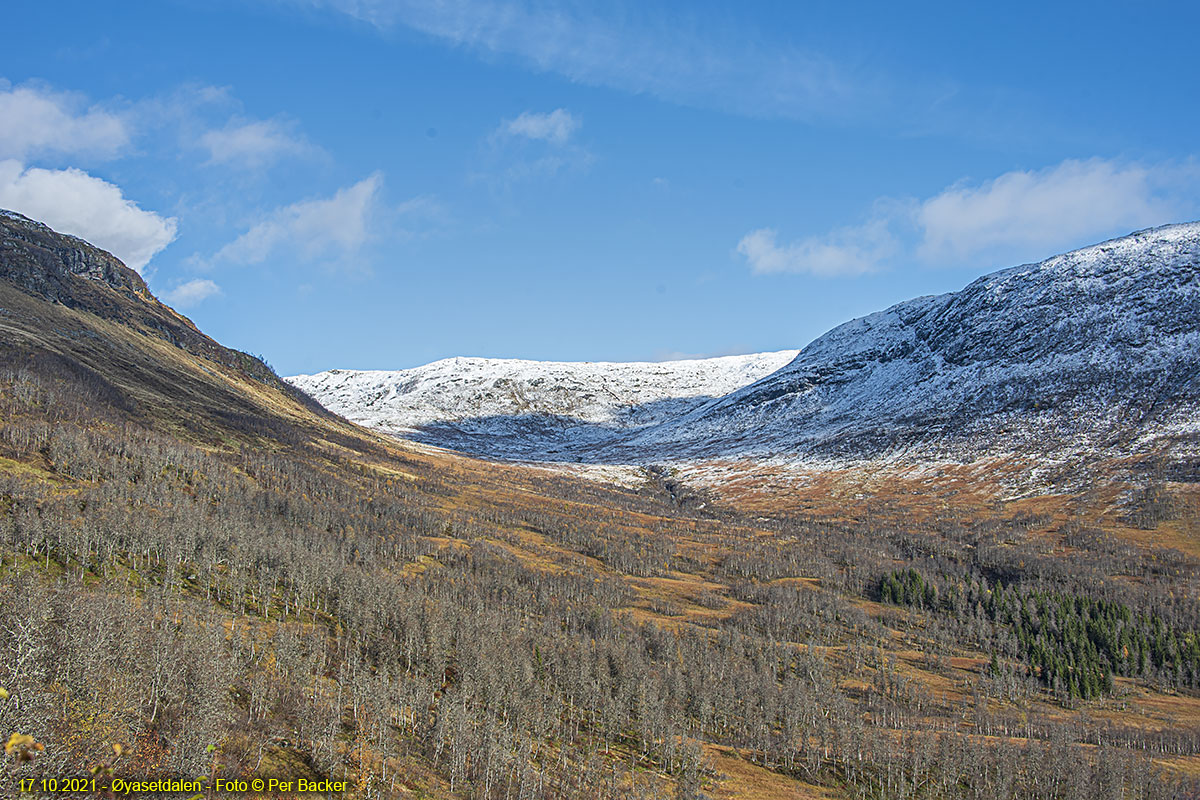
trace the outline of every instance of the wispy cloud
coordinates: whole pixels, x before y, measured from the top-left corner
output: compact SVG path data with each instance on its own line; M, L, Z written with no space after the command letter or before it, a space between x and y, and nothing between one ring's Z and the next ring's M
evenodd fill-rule
M60 231L78 236L112 253L133 269L141 272L155 255L167 246L176 236L177 221L143 209L125 197L119 187L77 169L53 170L25 167L16 160L0 161L0 207L13 210L40 221Z
M826 235L809 237L782 246L777 243L777 231L765 228L753 231L742 238L737 247L738 252L745 257L753 272L760 274L789 272L828 276L856 275L876 270L897 250L897 242L890 232L886 220L877 219L860 226L843 228Z
M15 158L23 161L35 156L54 155L82 155L107 158L112 157L129 145L131 138L130 124L124 115L88 103L81 95L54 90L42 84L27 84L15 87L0 78L0 158Z
M261 170L287 158L310 158L323 155L324 151L308 139L297 121L281 114L265 119L248 114L243 104L230 87L204 84L184 84L162 94L138 101L131 108L143 137L161 146L165 143L188 155L201 154L204 158L202 165L228 167L240 172Z
M354 255L372 236L372 223L376 213L379 193L382 185L382 175L376 173L350 186L340 189L331 197L302 201L277 209L255 224L239 237L225 246L214 256L213 261L257 265L276 253L285 253L309 261L321 259L341 260Z
M332 9L385 30L402 25L456 46L519 59L540 71L557 73L584 84L651 94L673 102L724 109L756 116L805 118L817 115L845 115L866 109L888 95L867 85L872 81L851 80L827 57L773 41L761 31L740 30L724 21L656 14L643 5L545 3L520 0L290 0L295 5Z
M286 157L302 157L315 153L317 149L295 130L295 125L279 119L261 120L249 120L239 117L233 117L221 128L208 130L199 136L198 144L210 153L209 164L227 164L251 168L261 168Z
M1150 165L1097 159L1068 161L1037 171L1016 170L982 182L961 181L924 200L883 198L876 202L873 217L866 223L780 245L775 230L765 228L749 232L736 248L755 273L795 272L829 276L863 274L904 260L927 265L997 266L1045 257L1113 235L1191 217L1200 205L1200 168L1193 162Z
M198 278L186 282L162 293L164 300L170 305L180 309L193 307L207 299L221 293L220 286L210 279Z
M573 139L582 127L582 119L562 107L548 112L526 111L514 118L502 120L499 126L484 140L483 167L471 177L489 183L495 191L506 192L515 184L526 180L551 177L561 172L584 171L592 164L594 157L587 148Z
M571 136L581 125L581 120L564 109L560 108L553 111L544 113L528 111L524 112L514 119L508 121L502 126L502 130L513 136L520 136L536 140L541 140L557 146L565 145Z
M444 203L435 196L422 195L408 199L385 211L380 215L396 224L391 226L393 235L398 239L411 239L440 235L454 224L453 215Z
M168 151L173 160L181 150L207 153L207 164L256 169L286 158L314 156L323 152L303 135L296 122L283 116L260 120L244 114L242 104L228 87L188 84L156 96L129 101L110 99L96 104L80 93L58 90L40 82L14 86L0 77L0 158L11 158L27 163L49 158L108 159L135 154L143 157Z

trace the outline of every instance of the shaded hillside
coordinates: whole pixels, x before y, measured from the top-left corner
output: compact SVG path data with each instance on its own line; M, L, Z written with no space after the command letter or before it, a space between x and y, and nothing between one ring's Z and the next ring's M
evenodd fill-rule
M11 212L0 212L0 361L7 369L29 369L44 375L79 381L96 394L97 409L108 409L125 418L174 429L206 441L216 441L235 433L290 441L301 435L295 425L331 424L336 419L315 402L280 379L258 358L222 346L199 331L192 322L155 298L139 275L111 255L79 239L56 233L48 227Z

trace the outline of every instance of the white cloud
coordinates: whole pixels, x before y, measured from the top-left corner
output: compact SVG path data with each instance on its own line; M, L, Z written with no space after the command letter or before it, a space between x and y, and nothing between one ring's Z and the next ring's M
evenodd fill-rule
M292 126L278 120L264 120L250 121L237 118L230 120L223 128L210 130L199 136L199 145L210 153L210 164L236 164L254 168L265 166L285 157L303 156L313 152L314 148L301 136L293 132Z
M1176 221L1194 215L1200 202L1197 186L1200 169L1192 160L1181 164L1141 165L1101 159L1069 160L1041 171L1013 171L976 185L961 181L922 201L880 198L870 222L780 246L773 229L756 229L742 238L737 247L755 273L804 272L820 275L861 274L901 258L921 264L997 267L1043 258L1137 229Z
M213 260L245 264L261 263L274 253L283 250L309 260L326 257L345 257L353 254L371 237L370 225L376 209L378 194L382 184L382 175L375 173L353 185L339 190L333 197L299 202L276 210L218 252Z
M77 154L112 157L129 143L130 133L126 120L121 116L94 106L85 108L77 95L53 91L37 84L14 87L0 79L0 158L14 158L24 160L33 155L50 154Z
M1041 171L1014 171L978 185L956 184L920 204L915 221L923 236L916 253L921 260L935 263L962 260L997 251L1046 253L1102 237L1117 229L1134 229L1171 221L1181 207L1170 188L1172 170L1168 167L1150 167L1095 159L1085 161L1071 160Z
M17 160L0 161L0 208L10 209L42 222L59 231L80 237L114 254L131 268L140 272L152 258L176 238L177 221L140 208L136 203L126 198L119 187L77 169L51 170L36 168L25 169Z
M508 134L547 142L557 146L566 144L571 135L581 126L581 120L564 109L560 108L550 112L524 112L515 119L508 121L503 128Z
M116 101L93 106L79 93L57 91L45 85L35 83L14 87L0 78L0 159L11 158L27 163L38 158L66 156L108 158L126 154L136 136L140 154L160 153L167 147L197 148L208 153L208 163L253 168L267 166L282 158L317 154L321 151L305 138L294 121L284 118L254 119L242 114L242 105L227 87L187 84L161 95L123 103L119 112L111 110Z
M163 293L163 298L171 305L177 308L186 308L194 306L211 297L222 293L220 288L213 280L197 278L184 283Z
M897 249L897 242L891 234L885 220L877 219L860 226L843 228L824 236L814 236L781 246L777 242L777 231L765 228L753 231L742 238L737 247L738 252L747 259L753 272L759 274L782 273L805 273L822 276L856 275L876 270Z

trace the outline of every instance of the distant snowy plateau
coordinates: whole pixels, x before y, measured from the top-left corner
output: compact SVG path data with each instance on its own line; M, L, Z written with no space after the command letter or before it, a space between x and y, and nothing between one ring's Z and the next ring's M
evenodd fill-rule
M458 358L393 372L336 370L286 379L334 411L358 423L406 438L491 458L625 464L736 458L788 463L845 463L870 459L962 461L991 456L1072 458L1162 455L1181 465L1195 464L1200 445L1200 222L1156 228L980 278L959 292L918 298L839 326L798 351L659 363L568 363Z
M365 426L412 439L488 457L562 461L601 459L606 446L639 431L669 422L780 369L797 356L794 351L679 361L634 363L578 362L544 362L512 359L450 358L412 369L393 371L337 370L285 378L331 410Z

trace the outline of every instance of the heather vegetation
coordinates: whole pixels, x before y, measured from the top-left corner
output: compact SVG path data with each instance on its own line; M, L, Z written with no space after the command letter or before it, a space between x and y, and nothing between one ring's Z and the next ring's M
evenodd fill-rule
M290 435L248 446L264 427L230 431L226 448L202 448L124 420L120 410L93 402L75 377L26 369L0 375L0 640L1 730L33 737L44 748L27 761L6 760L6 777L77 774L102 763L121 774L240 775L279 773L348 779L356 797L441 796L493 798L713 796L726 790L705 748L726 746L751 765L847 797L1174 797L1187 790L1187 774L1154 761L1200 754L1200 731L1191 726L1142 724L1103 712L1117 702L1130 705L1134 688L1193 699L1200 610L1193 590L1194 560L1179 552L1120 547L1104 536L1072 529L1072 558L1025 534L1039 521L1000 513L973 521L948 513L917 533L885 506L863 519L744 518L730 508L699 515L660 490L624 491L518 469L466 467L364 443L358 451Z

